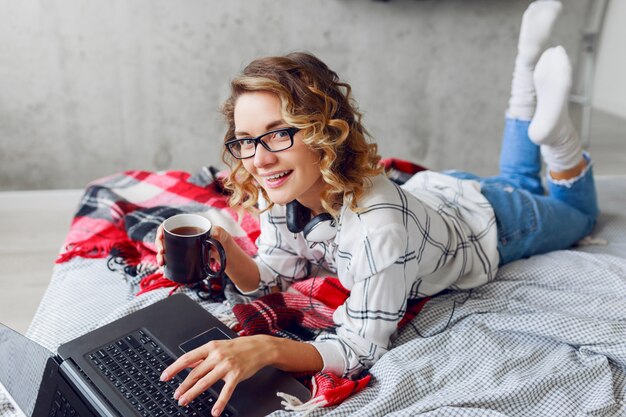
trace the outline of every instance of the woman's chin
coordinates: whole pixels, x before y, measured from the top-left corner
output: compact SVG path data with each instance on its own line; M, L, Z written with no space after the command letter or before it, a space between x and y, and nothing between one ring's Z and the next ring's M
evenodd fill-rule
M282 193L276 193L268 192L268 190L266 190L266 192L271 202L278 205L284 206L295 199L295 197L291 198L289 198L289 196L282 195Z

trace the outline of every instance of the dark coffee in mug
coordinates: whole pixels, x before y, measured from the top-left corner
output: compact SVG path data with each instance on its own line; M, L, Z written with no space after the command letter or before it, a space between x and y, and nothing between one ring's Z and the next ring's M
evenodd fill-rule
M181 284L195 284L207 278L219 277L223 275L226 267L226 257L225 252L220 242L210 237L212 223L206 218L197 214L178 214L167 219L164 223L164 257L165 263L164 274L166 278ZM211 252L219 254L219 268L212 270Z
M182 226L171 230L171 233L176 235L191 236L200 234L205 232L205 230L201 228L192 226Z

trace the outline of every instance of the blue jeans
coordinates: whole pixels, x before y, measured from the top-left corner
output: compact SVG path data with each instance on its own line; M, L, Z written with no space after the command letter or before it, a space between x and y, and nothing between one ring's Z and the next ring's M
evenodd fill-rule
M469 173L449 170L446 174L460 178L480 181L482 193L490 203L495 213L498 233L498 249L500 256L500 265L522 258L555 250L568 248L591 232L599 213L590 157L585 154L587 166L581 175L571 180L555 181L547 175L548 194L546 195L540 176L541 160L539 149L528 137L528 127L531 122L506 118L500 161L500 172L499 176L483 178Z

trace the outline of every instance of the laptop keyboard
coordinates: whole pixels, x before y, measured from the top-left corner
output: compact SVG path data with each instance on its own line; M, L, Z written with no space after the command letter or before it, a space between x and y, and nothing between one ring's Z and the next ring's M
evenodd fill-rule
M48 415L50 417L79 417L79 415L59 389L57 391L51 409Z
M173 397L174 391L183 381L184 372L165 382L159 380L162 371L175 360L154 340L144 330L137 330L89 354L88 357L103 376L110 380L119 393L144 417L185 417L210 416L212 408L217 398L212 392L206 391L185 407L180 407ZM230 410L226 409L221 415L226 417L236 415Z

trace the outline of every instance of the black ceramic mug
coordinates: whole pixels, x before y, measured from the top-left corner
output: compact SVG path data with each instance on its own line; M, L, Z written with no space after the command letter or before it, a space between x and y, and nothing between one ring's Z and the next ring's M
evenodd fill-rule
M220 242L210 237L212 223L207 218L197 214L179 214L166 219L163 225L164 229L165 266L164 273L166 278L181 284L195 284L207 278L221 277L224 273L226 266L226 257L224 249ZM211 270L211 251L213 247L219 255L220 270Z

